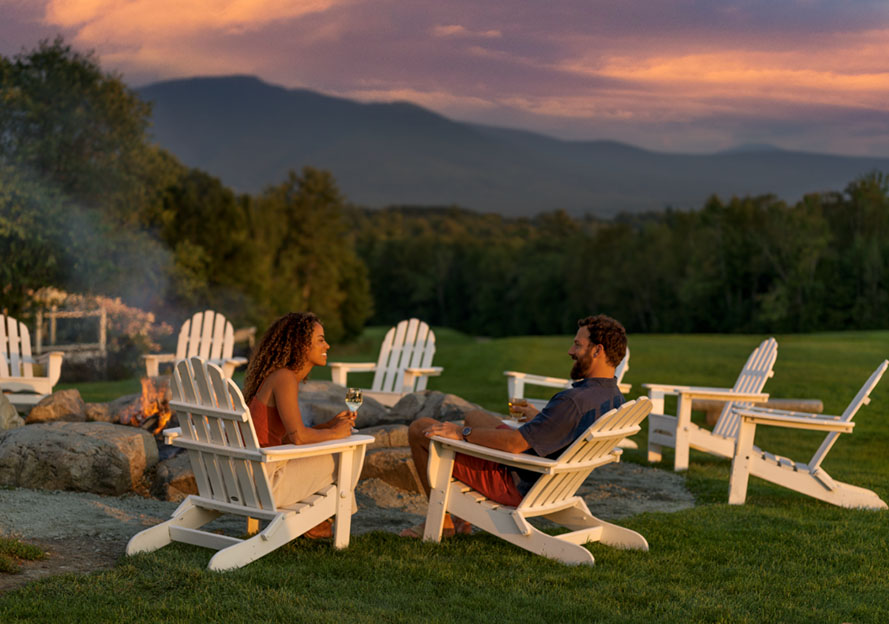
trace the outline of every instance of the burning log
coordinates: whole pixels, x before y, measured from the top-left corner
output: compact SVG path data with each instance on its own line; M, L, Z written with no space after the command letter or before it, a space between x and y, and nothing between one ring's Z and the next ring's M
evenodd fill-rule
M170 376L158 376L156 377L145 377L141 379L142 391L138 401L122 411L117 421L121 424L139 427L150 431L157 436L167 425L172 415L169 407L170 395Z

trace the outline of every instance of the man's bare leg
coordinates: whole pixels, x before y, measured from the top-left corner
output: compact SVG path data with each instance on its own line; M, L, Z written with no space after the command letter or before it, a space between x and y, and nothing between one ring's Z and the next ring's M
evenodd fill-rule
M429 441L424 432L432 425L438 423L432 418L420 418L411 423L408 430L408 439L413 461L422 486L428 501L431 489L428 478ZM445 514L444 523L444 528L454 532L458 526L460 533L468 533L471 529L471 525L456 517L452 518L450 514Z

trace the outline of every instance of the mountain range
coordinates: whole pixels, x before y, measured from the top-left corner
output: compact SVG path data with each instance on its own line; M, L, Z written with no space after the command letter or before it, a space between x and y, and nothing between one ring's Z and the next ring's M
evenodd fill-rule
M236 191L254 193L284 181L288 172L307 165L330 171L349 202L369 207L396 205L461 207L511 216L528 216L557 209L606 217L622 212L700 208L711 194L723 197L772 194L793 203L809 192L840 191L855 178L874 170L889 171L889 158L844 156L788 151L765 145L749 145L708 155L654 152L613 141L566 141L526 131L456 121L407 102L363 103L302 89L287 89L247 76L193 78L155 83L136 90L140 97L153 103L152 134L155 141L189 166L205 170Z

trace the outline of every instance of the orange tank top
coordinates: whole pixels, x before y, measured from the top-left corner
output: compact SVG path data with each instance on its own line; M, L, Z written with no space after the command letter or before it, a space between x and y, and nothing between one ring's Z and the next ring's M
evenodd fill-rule
M286 430L277 410L276 407L270 407L261 402L258 398L254 397L250 402L249 407L260 447L277 446L285 443Z

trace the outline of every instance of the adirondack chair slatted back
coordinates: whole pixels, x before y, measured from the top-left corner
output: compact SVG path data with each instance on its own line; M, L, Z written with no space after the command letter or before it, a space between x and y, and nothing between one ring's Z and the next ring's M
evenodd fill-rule
M405 368L418 367L430 367L435 353L435 335L426 323L415 318L400 322L388 331L382 344L372 386L372 391L389 392L402 392ZM427 379L422 375L416 382L416 387L403 389L407 392L423 391L426 387Z
M777 341L773 338L769 338L761 343L750 355L732 389L739 392L756 393L761 392L768 378L773 377L773 367L777 357ZM736 438L740 425L740 417L731 410L732 406L751 406L750 402L726 402L713 430L713 434L728 438Z
M196 355L207 361L216 362L232 357L234 345L234 332L232 324L223 315L209 310L195 314L183 323L178 339L176 355L177 359L188 358Z
M33 377L33 364L29 331L26 325L11 317L0 314L0 349L2 353L0 359L0 377L6 378L13 377Z
M866 405L870 403L870 394L880 380L889 365L889 361L884 360L878 367L861 388L857 394L849 404L841 416L839 420L843 422L850 422L854 417L862 405ZM810 471L818 468L830 450L840 434L839 432L830 432L826 436L820 447L815 453L809 463L809 467Z
M197 448L187 448L200 496L242 507L274 510L275 506L269 482L260 462L259 445L249 412L240 390L232 380L224 377L220 368L197 357L177 361L171 383L172 399L169 406L177 413L183 439L199 443Z
M629 369L629 363L630 352L629 347L627 347L625 355L618 365L615 369L615 376L617 384L621 384L626 373Z
M640 431L640 424L651 411L651 401L646 397L640 397L604 414L597 420L574 442L564 450L557 460L561 464L569 464L590 461L610 454L621 440ZM517 509L545 506L563 500L574 493L594 468L590 467L581 470L567 471L541 476L523 499Z

